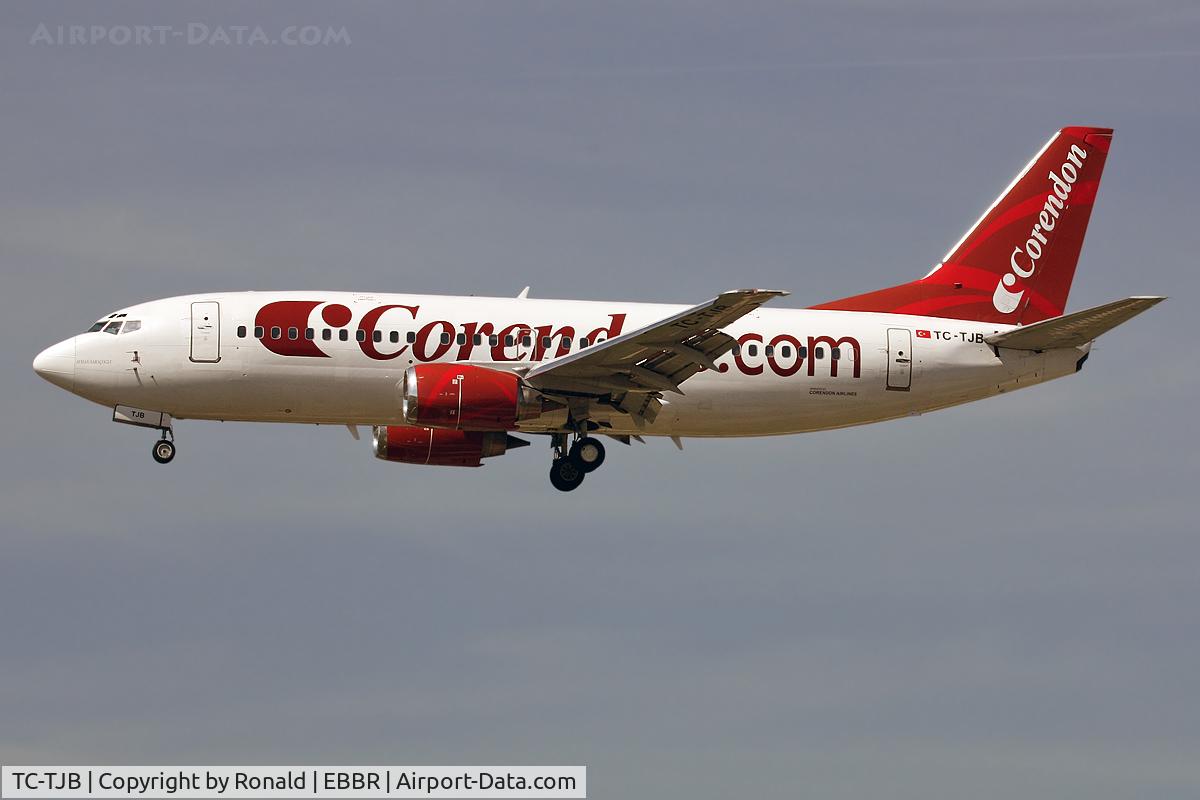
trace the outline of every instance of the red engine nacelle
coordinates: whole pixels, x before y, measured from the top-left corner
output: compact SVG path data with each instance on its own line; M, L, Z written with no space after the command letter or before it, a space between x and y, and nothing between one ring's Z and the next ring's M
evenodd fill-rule
M477 467L481 465L481 459L504 454L508 448L529 445L527 441L512 437L502 431L466 431L437 428L406 426L376 426L373 435L375 456L386 461L431 465Z
M429 363L410 367L405 373L401 388L403 417L412 425L467 430L515 430L519 421L537 418L548 408L556 406L532 389L524 385L515 373L464 364Z

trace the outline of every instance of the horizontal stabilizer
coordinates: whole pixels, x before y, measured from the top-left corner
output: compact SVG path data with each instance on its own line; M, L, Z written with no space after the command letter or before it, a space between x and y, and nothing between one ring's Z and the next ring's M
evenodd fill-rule
M1159 296L1126 298L1089 309L1053 318L986 337L985 341L990 345L1012 349L1038 351L1060 348L1076 347L1085 344L1166 299Z

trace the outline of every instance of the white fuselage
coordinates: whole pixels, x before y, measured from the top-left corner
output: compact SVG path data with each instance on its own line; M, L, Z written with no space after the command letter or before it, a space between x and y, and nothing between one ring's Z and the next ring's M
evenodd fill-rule
M460 362L516 371L563 354L565 338L574 353L586 337L589 344L640 328L686 307L643 303L316 292L245 292L186 296L148 302L123 309L115 319L141 322L139 329L112 335L101 330L70 338L40 356L43 376L88 399L107 406L125 405L165 412L176 418L366 425L403 425L398 384L408 366L425 362ZM740 342L737 350L718 359L719 371L703 370L682 384L684 395L666 394L664 410L643 429L619 411L602 420L608 432L654 435L724 437L786 434L869 423L972 401L1072 373L1088 351L1086 346L1037 353L993 348L982 340L1006 326L911 315L760 308L724 330ZM534 421L522 429L548 430Z

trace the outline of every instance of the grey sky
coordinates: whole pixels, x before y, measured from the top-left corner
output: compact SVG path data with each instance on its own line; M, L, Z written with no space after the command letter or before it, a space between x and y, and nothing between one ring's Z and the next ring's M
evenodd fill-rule
M1200 793L1200 657L1195 325L1200 58L1200 11L1194 2L930 3L732 4L439 3L326 5L6 4L0 7L0 253L4 274L0 606L0 759L6 763L588 763L592 797L1184 798ZM725 288L789 288L798 307L921 276L1056 128L1069 124L1113 125L1117 132L1070 304L1073 310L1131 294L1166 293L1173 299L1102 340L1081 375L987 402L879 426L799 437L610 449L608 465L569 497L548 487L546 450L532 446L470 472L384 464L340 428L181 423L179 458L167 469L150 461L151 434L109 423L107 412L40 381L29 368L35 353L116 307L157 296L222 289L319 288L510 295L529 283L535 296L698 302ZM37 25L177 25L344 26L350 47L30 46Z

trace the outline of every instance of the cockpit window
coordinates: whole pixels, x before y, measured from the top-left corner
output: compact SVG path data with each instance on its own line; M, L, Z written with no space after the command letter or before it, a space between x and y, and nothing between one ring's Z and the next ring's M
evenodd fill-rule
M126 320L121 332L123 334L127 334L139 330L141 326L140 320Z
M127 313L119 313L115 312L106 316L92 325L86 332L95 332L102 331L115 335L121 332L121 323L126 321ZM131 324L126 326L124 332L130 332L140 328L140 322L131 322Z

